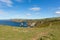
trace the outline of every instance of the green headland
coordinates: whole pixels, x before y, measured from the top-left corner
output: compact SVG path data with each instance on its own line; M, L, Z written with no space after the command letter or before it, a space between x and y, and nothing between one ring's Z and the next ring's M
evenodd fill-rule
M15 27L4 25L0 25L0 40L60 40L60 17L56 17L58 18L50 18L42 19L28 20L30 24L31 21L31 23L36 22L36 24L35 25L30 27L30 26L26 28L22 27ZM17 21L16 20L16 22L17 22Z

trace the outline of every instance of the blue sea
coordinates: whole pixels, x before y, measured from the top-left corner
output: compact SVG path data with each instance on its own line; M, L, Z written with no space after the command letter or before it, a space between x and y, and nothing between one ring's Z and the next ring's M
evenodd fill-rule
M22 27L27 27L27 22L18 22L14 22L10 20L0 20L0 25L6 25L11 26ZM21 24L23 23L23 25Z

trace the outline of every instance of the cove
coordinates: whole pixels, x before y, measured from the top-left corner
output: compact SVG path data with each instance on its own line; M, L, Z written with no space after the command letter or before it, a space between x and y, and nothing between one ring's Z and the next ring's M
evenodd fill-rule
M12 26L23 27L27 27L28 26L27 22L14 22L10 20L0 20L0 25L5 25Z

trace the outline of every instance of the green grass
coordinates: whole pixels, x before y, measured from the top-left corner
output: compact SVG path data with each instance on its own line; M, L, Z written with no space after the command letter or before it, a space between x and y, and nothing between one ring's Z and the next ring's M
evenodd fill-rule
M60 40L60 17L58 18L50 18L39 20L30 20L30 22L35 22L36 21L37 22L35 26L31 28L27 28L19 27L14 27L2 25L0 25L0 40Z
M23 28L17 27L5 26L1 25L0 28L0 40L49 40L47 39L52 40L60 40L60 25L54 25L46 27L38 28Z

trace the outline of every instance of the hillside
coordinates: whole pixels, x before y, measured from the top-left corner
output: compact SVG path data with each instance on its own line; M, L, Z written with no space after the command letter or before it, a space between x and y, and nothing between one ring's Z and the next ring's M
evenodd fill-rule
M60 23L60 17L52 17L54 18L50 18L40 19L33 19L35 20L29 19L31 20L23 19L12 19L12 21L17 22L27 22L29 27L31 27L31 25L34 23L36 24L33 26L32 27L46 27L46 26L59 25Z
M60 25L60 17L56 18L48 18L37 21L37 22L36 26L41 27L43 27L55 25Z
M6 26L2 26L1 24L0 29L0 40L60 40L60 25L54 25L41 28L24 28L16 27Z
M30 20L30 22L36 22L37 23L33 28L27 27L28 28L20 27L14 27L10 26L0 25L0 40L60 40L60 18L49 18L45 19L35 20Z

